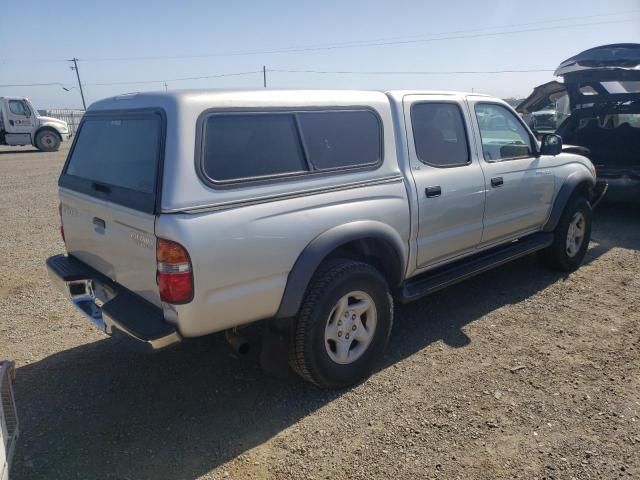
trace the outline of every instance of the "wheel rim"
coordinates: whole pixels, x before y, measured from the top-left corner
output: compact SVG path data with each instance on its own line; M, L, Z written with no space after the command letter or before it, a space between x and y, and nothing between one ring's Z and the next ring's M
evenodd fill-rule
M344 365L352 363L362 356L373 340L377 323L377 314L374 301L367 293L360 291L354 291L345 295L336 303L327 320L324 336L324 342L327 353L333 362Z
M42 141L45 146L49 147L53 146L55 142L54 138L52 134L47 133L42 136Z
M584 215L580 212L576 212L572 218L568 229L566 243L566 252L569 257L574 257L579 252L584 240L586 228L586 221Z

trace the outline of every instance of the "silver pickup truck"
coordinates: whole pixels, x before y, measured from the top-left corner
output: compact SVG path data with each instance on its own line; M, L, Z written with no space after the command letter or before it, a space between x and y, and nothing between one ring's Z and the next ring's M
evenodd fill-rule
M46 260L51 278L85 316L108 334L123 333L157 348L266 319L267 329L287 332L286 351L292 368L307 380L328 388L347 386L366 378L385 350L393 319L393 298L405 303L534 251L548 266L570 272L581 264L590 239L592 208L604 191L588 158L562 151L562 138L551 134L539 142L515 112L502 100L478 94L423 91L364 91L262 90L258 91L196 91L130 94L102 100L91 106L82 121L59 180L61 227L67 253Z

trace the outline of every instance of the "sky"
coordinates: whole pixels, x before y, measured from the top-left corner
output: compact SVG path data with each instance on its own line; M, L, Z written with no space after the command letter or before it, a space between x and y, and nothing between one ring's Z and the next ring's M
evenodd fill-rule
M28 96L38 109L82 107L75 74L67 59L77 57L87 105L99 99L125 92L193 88L263 88L262 67L267 66L267 88L441 89L483 92L504 98L528 96L534 86L553 79L553 71L561 61L591 47L613 43L640 43L640 0L575 1L521 0L446 1L388 0L257 1L121 0L98 1L75 0L12 2L4 0L0 25L0 96ZM552 70L511 73L484 73L503 70ZM245 75L214 77L221 74L253 72ZM358 72L348 74L299 72L312 70L316 72ZM25 86L36 83L56 83L48 86ZM192 77L213 77L200 79L178 80ZM119 82L115 85L96 85Z

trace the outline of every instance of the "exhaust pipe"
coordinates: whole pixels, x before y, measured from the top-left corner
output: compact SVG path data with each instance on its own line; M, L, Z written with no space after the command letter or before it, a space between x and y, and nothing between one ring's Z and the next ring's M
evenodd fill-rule
M231 348L237 355L245 355L249 352L250 348L250 344L243 336L239 335L235 329L230 329L225 331L225 337Z

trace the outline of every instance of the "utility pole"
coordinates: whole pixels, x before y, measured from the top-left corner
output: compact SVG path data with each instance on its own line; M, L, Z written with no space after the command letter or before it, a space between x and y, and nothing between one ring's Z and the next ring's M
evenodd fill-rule
M169 90L168 89L168 85L166 81L164 83L165 91Z
M78 69L77 62L78 59L74 57L74 58L70 60L68 60L73 62L74 66L71 67L72 70L75 70L80 91L83 105L83 108L86 112L86 105L82 85L80 78Z
M263 87L266 88L267 88L267 83L266 70L266 66L263 65Z

